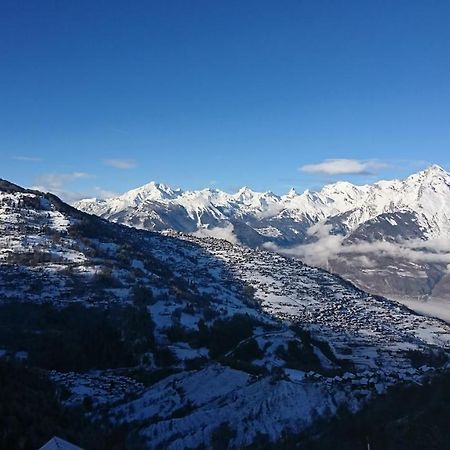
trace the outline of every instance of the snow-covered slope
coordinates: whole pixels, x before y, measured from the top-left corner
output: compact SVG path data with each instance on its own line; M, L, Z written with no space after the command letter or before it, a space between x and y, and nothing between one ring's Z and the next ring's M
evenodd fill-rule
M234 449L262 439L274 442L286 433L304 431L319 417L334 414L341 404L352 410L395 383L417 382L446 366L450 349L450 325L418 315L399 304L364 292L339 277L272 252L248 248L221 240L171 232L157 233L132 229L78 211L49 194L25 190L6 182L0 182L0 283L1 357L22 360L47 371L48 377L68 390L64 401L67 406L90 404L89 418L109 422L111 427L124 424L150 448L184 449L207 445L226 435ZM165 195L184 195L164 188ZM42 355L52 342L55 350Z
M300 194L293 190L280 197L270 192L260 193L244 188L233 194L211 189L184 192L153 183L108 200L89 199L78 202L75 206L82 210L128 226L159 231L170 229L205 236L216 236L253 247L265 246L297 256L310 263L331 269L347 277L364 288L386 295L428 297L449 291L446 275L450 254L450 174L436 164L421 172L414 174L403 180L380 181L371 185L357 186L347 182L331 184L316 192L306 191ZM386 274L385 267L390 265L393 270ZM383 247L370 244L389 243ZM361 267L367 272L361 273Z

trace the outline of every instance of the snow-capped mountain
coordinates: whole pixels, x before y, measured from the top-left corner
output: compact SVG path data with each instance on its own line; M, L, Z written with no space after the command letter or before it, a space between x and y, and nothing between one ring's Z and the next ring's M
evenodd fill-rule
M164 185L152 183L128 192L116 198L104 200L89 199L78 202L75 206L82 210L119 223L149 230L161 231L169 229L201 235L217 236L252 247L267 247L297 256L309 263L327 268L343 275L364 288L383 295L414 297L445 297L450 291L447 269L450 259L450 174L436 164L403 180L380 181L370 185L357 186L345 181L328 185L316 192L308 191L299 194L292 189L286 195L278 196L270 192L260 193L245 187L232 194L210 189L195 191L174 190Z
M82 407L87 419L103 430L122 430L130 448L214 448L214 441L227 436L230 448L244 448L263 439L268 447L289 433L306 432L319 418L334 415L341 406L353 411L394 384L419 383L446 367L450 354L450 325L419 315L393 301L365 293L342 278L273 252L240 246L227 241L174 232L156 233L129 228L76 210L49 194L24 189L0 180L0 362L14 361L14 371L23 364L40 369L39 374L58 386L54 396L67 408ZM184 193L150 184L146 191L158 197L185 197ZM142 205L147 199L132 195L133 200ZM270 195L259 197L261 206Z

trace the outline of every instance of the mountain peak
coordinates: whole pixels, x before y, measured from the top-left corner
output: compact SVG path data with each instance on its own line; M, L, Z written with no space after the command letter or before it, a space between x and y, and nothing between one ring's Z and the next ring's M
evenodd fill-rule
M286 197L294 197L298 195L298 194L295 188L293 186L288 192L286 195L288 196Z
M442 167L436 164L433 164L421 172L427 175L449 175L449 173Z
M247 198L247 199L252 197L257 193L245 185L243 187L239 189L237 193L235 194L237 198Z
M406 181L417 183L433 183L437 181L441 181L444 180L447 184L450 183L450 174L443 168L437 164L433 164L428 167L427 168L412 175L407 178Z
M153 194L157 194L158 196L162 196L162 198L171 198L176 195L181 193L181 189L174 189L167 184L163 183L158 183L155 181L150 181L150 183L145 184L137 189L144 193L148 193L149 195Z
M172 188L168 185L163 183L159 183L154 181L152 181L140 187L143 190L147 190L151 191L153 190L157 190L165 192L173 192Z
M146 200L155 200L172 199L180 195L182 191L179 189L173 189L168 185L152 181L138 188L132 190L126 193L123 197L136 203L140 203Z

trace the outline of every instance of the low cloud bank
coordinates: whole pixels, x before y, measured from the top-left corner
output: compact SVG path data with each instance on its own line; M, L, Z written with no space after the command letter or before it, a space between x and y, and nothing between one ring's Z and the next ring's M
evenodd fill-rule
M345 242L345 237L331 234L331 226L319 223L311 227L308 231L309 236L316 238L315 241L288 249L283 249L269 243L265 247L283 254L297 257L312 265L323 267L327 267L330 261L334 259L352 255L358 257L358 262L365 268L375 267L377 258L386 257L400 259L419 264L424 263L433 263L448 264L450 269L450 241L446 239L436 239L425 241L418 239L393 242L380 241L374 242L365 242L361 241L354 243Z
M223 227L207 228L201 228L192 235L203 238L206 237L213 237L213 238L226 240L234 244L238 244L238 240L234 232L234 227L231 223Z

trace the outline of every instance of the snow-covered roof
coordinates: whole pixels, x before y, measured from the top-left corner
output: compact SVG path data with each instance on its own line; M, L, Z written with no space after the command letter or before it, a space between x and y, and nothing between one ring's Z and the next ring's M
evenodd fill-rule
M83 450L83 449L62 439L58 437L54 437L51 439L38 450Z

